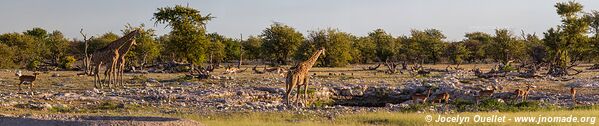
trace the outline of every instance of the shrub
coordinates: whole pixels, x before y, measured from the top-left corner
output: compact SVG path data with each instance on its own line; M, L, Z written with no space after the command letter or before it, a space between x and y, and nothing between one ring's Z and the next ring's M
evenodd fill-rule
M3 57L1 58L0 59L0 68L3 69L10 68L14 68L16 65L13 60L14 56L14 54L13 49L9 47L4 44L0 44L0 57Z
M40 64L41 63L37 60L33 60L29 62L26 67L28 70L33 70L34 71L38 69Z
M72 56L67 56L63 57L60 61L60 67L64 69L68 70L72 69L74 64L76 61L76 59Z

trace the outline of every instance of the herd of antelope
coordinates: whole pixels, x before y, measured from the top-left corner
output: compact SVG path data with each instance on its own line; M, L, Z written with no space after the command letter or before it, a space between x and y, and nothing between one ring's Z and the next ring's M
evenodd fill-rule
M427 102L426 101L431 97L431 95L433 96L431 102L432 103L434 104L436 100L439 104L440 103L444 102L445 104L449 103L450 95L447 91L443 92L443 93L432 95L432 90L432 88L428 88L424 93L415 92L410 95L412 102L416 104L420 103L421 100L423 104ZM523 102L527 101L529 96L529 92L533 89L537 87L531 84L526 84L526 89L517 89L512 93L514 97L513 100L517 102L519 99L522 103ZM492 98L494 93L498 90L496 86L491 86L491 89L482 89L478 91L477 95L474 95L475 100L477 105L481 99L488 98ZM571 97L573 104L577 104L576 97L576 91L575 87L571 87L570 90ZM495 78L494 82L496 83L497 81Z

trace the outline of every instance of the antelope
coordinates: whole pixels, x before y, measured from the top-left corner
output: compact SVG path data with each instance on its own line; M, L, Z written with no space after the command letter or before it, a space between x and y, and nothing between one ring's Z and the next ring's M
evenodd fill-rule
M492 97L493 93L498 89L494 86L491 87L493 88L489 90L483 89L482 89L479 91L477 96L475 96L476 101L477 105L479 101L482 97Z
M17 71L15 75L19 77L20 82L18 86L19 90L22 90L21 85L26 83L26 82L30 84L29 87L29 89L32 89L32 86L35 84L33 83L36 79L38 74L39 76L39 73L33 73L33 76L29 75L22 75L21 71Z
M431 94L431 89L428 89L427 92L427 94L415 93L411 95L412 100L414 103L418 103L418 100L422 100L423 102L421 103L425 103L428 98Z
M481 96L492 97L492 96L495 91L496 90L498 89L494 86L491 87L493 88L489 90L483 89L479 91L479 96Z
M531 84L527 84L526 88L527 86L527 89L526 90L518 89L517 89L513 92L517 95L515 99L516 101L519 97L522 101L526 101L528 97L529 93L529 90L530 92L531 88L535 88L536 87L529 85Z
M430 101L433 103L436 101L438 101L440 104L443 100L445 103L448 103L450 95L448 92L446 92L439 94L435 95L435 96L434 100Z
M577 104L576 99L576 92L577 92L575 88L576 87L571 87L570 91L573 103L576 104Z

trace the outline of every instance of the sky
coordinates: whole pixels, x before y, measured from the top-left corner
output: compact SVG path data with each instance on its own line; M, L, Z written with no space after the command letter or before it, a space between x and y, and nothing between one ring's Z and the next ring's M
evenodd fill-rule
M208 32L215 32L233 38L247 37L249 35L258 35L266 28L274 22L279 22L291 26L305 35L310 31L329 28L335 28L361 37L376 29L381 28L394 36L409 35L411 29L424 29L433 28L441 30L447 37L449 41L462 40L465 33L478 31L492 33L497 28L504 28L513 31L515 35L519 35L522 30L527 33L535 33L541 36L544 31L560 24L560 17L556 14L554 5L558 1L567 1L565 0L404 0L258 0L1 0L0 5L0 33L21 32L36 27L40 27L49 31L58 30L62 32L69 38L82 38L79 32L82 27L86 34L97 36L107 32L122 34L120 30L128 23L136 26L143 23L148 27L156 30L158 35L167 34L171 29L162 24L155 25L152 17L157 8L179 5L186 5L198 9L203 14L211 14L216 18L208 22L207 27ZM599 0L576 0L584 5L584 11L599 10Z

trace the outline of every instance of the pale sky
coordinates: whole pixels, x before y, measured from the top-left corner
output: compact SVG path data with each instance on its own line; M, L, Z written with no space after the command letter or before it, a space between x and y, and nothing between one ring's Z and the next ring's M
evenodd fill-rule
M382 28L394 36L407 35L411 29L418 29L435 28L440 30L451 40L462 40L464 33L478 31L493 33L494 28L506 28L519 35L521 30L530 33L536 32L539 36L546 30L559 24L559 18L553 6L557 0L192 0L58 0L1 0L0 5L0 33L15 32L21 32L34 27L41 27L49 31L57 30L62 31L68 38L82 38L79 34L80 28L84 28L86 33L97 36L110 31L120 34L125 24L130 23L134 25L145 23L148 27L156 29L159 35L167 33L171 30L161 25L155 26L152 17L157 8L178 5L187 5L200 10L202 14L210 13L217 18L207 23L208 32L216 32L229 37L238 38L242 33L246 39L248 35L258 35L267 27L274 22L280 22L291 26L306 35L307 31L330 28L337 28L342 31L361 36L365 35L375 29ZM585 11L599 10L599 0L576 0L584 5Z

